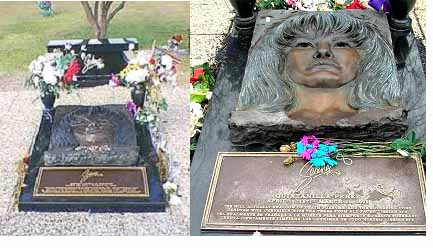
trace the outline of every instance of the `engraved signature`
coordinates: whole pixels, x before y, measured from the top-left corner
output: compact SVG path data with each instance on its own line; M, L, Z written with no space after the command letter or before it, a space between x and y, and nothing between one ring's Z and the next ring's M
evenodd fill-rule
M400 190L393 188L392 190L387 192L382 184L378 184L376 187L376 190L381 194L390 198L393 200L401 195L401 194Z
M104 176L103 173L102 173L98 171L92 171L91 173L90 169L86 169L81 175L80 183L84 183L85 182L89 179L95 177L102 177Z
M299 176L300 176L305 179L298 184L298 185L295 190L296 193L298 193L309 186L312 183L314 179L322 175L337 175L337 176L341 175L341 172L328 165L326 165L322 167L313 167L310 162L306 162L299 172Z

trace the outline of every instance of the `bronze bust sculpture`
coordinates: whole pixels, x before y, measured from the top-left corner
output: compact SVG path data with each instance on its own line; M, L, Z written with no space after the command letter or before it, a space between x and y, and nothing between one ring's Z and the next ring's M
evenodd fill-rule
M56 113L48 150L45 154L44 160L46 165L115 165L134 165L138 160L138 149L133 119L128 114L127 109L123 106L108 105L106 106L79 106L63 115L62 113Z
M325 127L334 126L340 122L353 122L354 129L360 118L369 117L364 112L374 113L370 116L386 116L390 111L395 118L405 118L405 112L400 106L402 86L397 77L397 70L390 40L377 27L347 12L296 12L284 19L281 23L270 28L250 49L237 108L232 114L230 127L234 129L247 127L249 122L261 132L265 132L260 126L267 128L271 126L270 120L274 119L280 122L273 125L280 125L279 129L291 129L290 125L308 127L303 130L295 127L300 132L310 132ZM263 117L263 124L252 119L254 115ZM238 142L236 135L232 133L232 141ZM282 118L286 118L285 123L281 122ZM369 125L365 120L362 125ZM406 128L398 127L400 131Z

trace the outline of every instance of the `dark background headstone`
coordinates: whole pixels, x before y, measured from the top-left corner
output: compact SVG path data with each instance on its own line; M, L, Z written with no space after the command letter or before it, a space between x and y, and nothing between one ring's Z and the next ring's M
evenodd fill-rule
M234 29L228 37L227 44L219 71L217 81L204 123L191 166L191 215L191 235L201 235L205 234L200 231L201 220L216 157L219 152L242 151L277 151L279 147L271 146L233 146L229 139L228 121L230 112L236 107L252 37L253 30L238 30ZM425 78L416 42L412 32L406 38L408 42L408 55L405 67L399 68L398 72L399 80L405 84L404 100L411 111L408 113L409 126L417 131L418 136L425 141Z

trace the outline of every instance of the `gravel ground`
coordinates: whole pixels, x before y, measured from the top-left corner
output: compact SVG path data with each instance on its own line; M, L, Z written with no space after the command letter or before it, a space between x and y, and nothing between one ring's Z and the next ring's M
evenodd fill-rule
M16 207L12 207L14 187L17 181L17 175L16 171L17 163L26 153L36 132L40 121L42 108L36 91L23 89L24 75L0 75L0 142L1 146L0 155L0 235L161 235L189 235L189 137L188 133L189 123L189 93L188 72L179 73L178 86L175 91L167 86L163 88L163 93L167 99L169 106L169 110L161 115L161 130L167 141L167 146L175 161L180 167L179 173L175 180L180 186L182 204L168 208L166 213L127 213L123 214L111 213L75 213L65 212L53 213L19 212ZM55 104L71 104L96 105L113 103L124 104L129 98L129 91L124 88L112 88L108 86L100 86L92 88L78 90L79 96L75 93L61 97ZM183 63L190 63L186 59Z

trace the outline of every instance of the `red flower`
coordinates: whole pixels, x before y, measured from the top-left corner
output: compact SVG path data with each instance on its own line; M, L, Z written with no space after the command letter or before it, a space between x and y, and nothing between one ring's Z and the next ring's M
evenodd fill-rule
M80 66L77 60L75 59L73 60L72 60L70 64L64 75L64 82L67 83L71 82L72 81L74 76L80 71Z
M152 58L149 60L149 64L155 64L156 62L154 58Z
M198 81L200 81L200 76L203 75L204 75L204 69L200 67L195 69L194 68L193 74L194 75L190 77L190 83L192 83L192 84Z
M367 9L367 7L363 5L360 1L361 0L354 0L353 2L345 7L345 9L359 9L363 10Z

